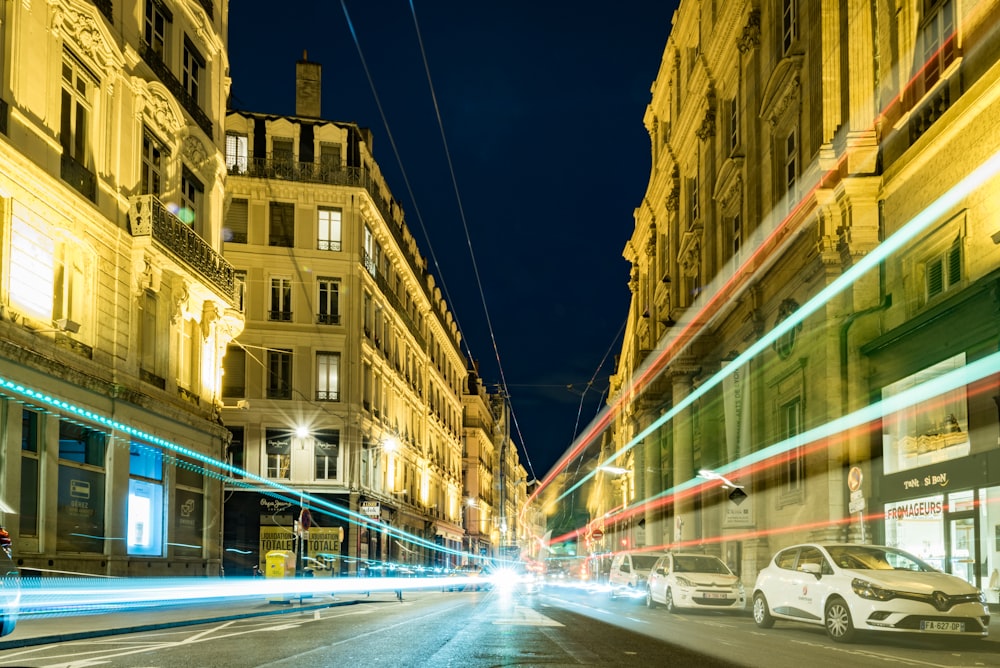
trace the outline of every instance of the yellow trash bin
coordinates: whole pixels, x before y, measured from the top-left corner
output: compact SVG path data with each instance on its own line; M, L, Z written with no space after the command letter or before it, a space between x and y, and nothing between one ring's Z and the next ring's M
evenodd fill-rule
M289 550L271 550L266 553L265 558L266 563L265 572L265 578L290 578L295 576L296 566L295 553ZM270 600L271 603L291 603L292 596L287 596Z

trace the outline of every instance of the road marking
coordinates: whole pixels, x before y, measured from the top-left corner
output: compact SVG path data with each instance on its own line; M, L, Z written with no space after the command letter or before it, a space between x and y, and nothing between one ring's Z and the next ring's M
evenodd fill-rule
M492 624L499 625L542 626L551 626L562 627L562 624L529 607L523 606L515 606L512 616L502 618L494 620Z

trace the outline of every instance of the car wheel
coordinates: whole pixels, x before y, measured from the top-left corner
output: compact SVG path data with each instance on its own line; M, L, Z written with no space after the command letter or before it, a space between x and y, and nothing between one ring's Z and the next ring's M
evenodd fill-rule
M668 612L672 614L678 612L673 598L671 589L667 587L665 594L665 606Z
M833 598L826 604L824 621L828 636L835 641L846 643L852 642L856 635L856 630L853 624L849 608L844 600L840 598Z
M765 596L760 592L754 593L753 604L753 616L755 624L760 628L772 628L775 620L771 615Z
M651 588L647 587L646 594L646 604L647 608L654 609L657 607L657 604L653 598L651 591Z

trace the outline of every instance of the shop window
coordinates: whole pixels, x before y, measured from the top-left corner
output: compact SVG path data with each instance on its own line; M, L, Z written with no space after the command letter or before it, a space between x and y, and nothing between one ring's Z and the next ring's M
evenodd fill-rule
M22 412L21 455L21 481L19 516L19 532L22 537L38 537L39 484L41 429L41 414L35 411L25 408Z
M153 447L133 442L130 446L128 503L127 510L127 552L131 555L163 556L163 460L162 451Z
M200 464L194 461L179 457L176 473L173 510L171 514L174 520L171 546L177 555L199 557L202 553L204 538L204 480Z
M93 553L103 553L105 548L105 458L107 446L107 434L61 416L59 423L57 534L56 547L58 551Z
M882 400L886 401L905 392L919 392L928 398L885 416L883 420L883 461L886 474L894 473L967 456L970 452L970 446L967 409L967 392L964 386L942 392L935 390L934 385L938 378L965 365L965 354L961 353L882 388Z

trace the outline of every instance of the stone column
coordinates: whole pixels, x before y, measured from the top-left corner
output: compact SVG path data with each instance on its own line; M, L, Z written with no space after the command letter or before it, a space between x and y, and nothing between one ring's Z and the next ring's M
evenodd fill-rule
M680 484L690 479L694 474L693 465L693 434L691 409L687 407L677 413L672 421L673 437L673 479L675 484ZM693 504L691 497L674 500L674 542L692 540L694 531ZM681 367L671 374L673 401L673 405L677 406L691 393L693 370Z

